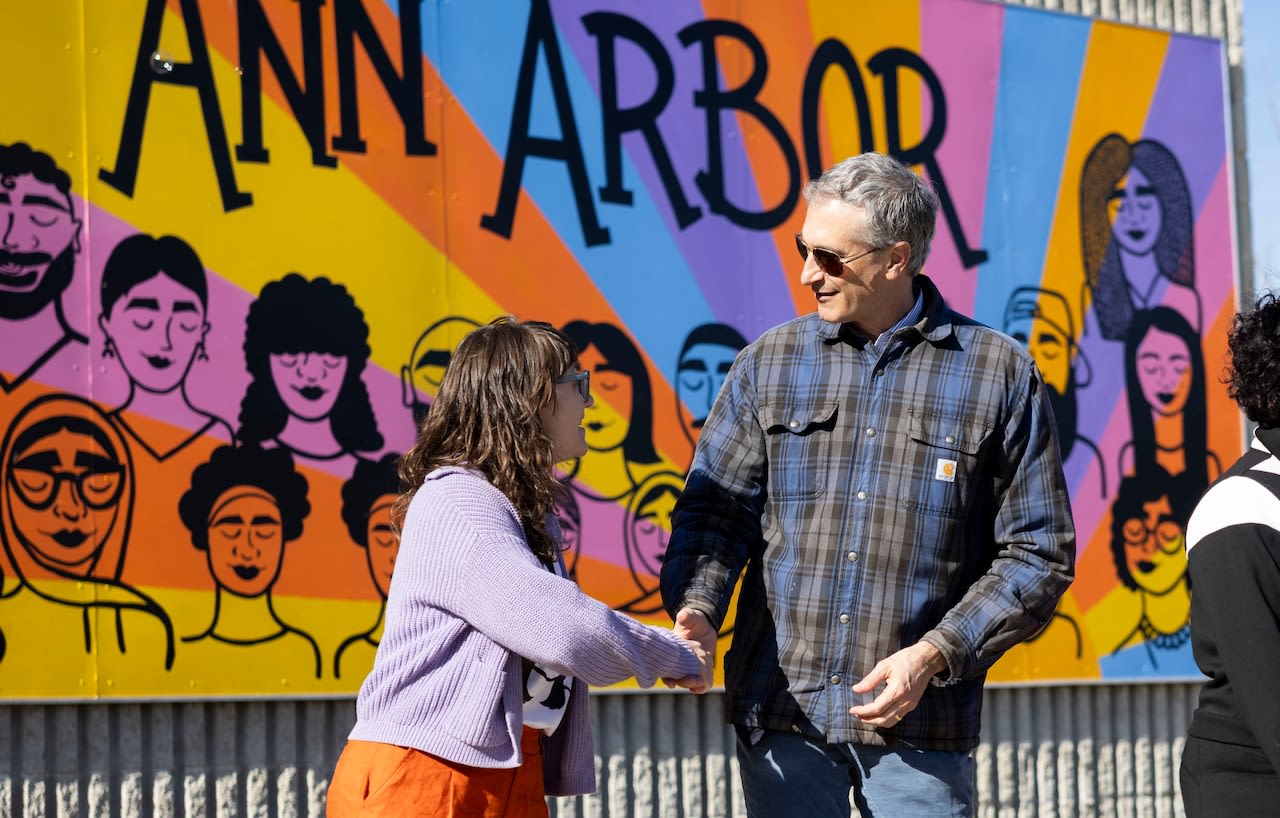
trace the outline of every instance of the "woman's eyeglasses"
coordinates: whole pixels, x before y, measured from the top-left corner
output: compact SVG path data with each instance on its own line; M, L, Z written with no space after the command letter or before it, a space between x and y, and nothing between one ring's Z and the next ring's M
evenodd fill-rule
M1175 544L1181 545L1183 538L1183 528L1175 521L1167 519L1159 521L1154 529L1148 528L1144 520L1133 518L1125 521L1122 527L1122 532L1126 545L1133 546L1145 545L1153 537L1159 547L1163 550L1168 550Z
M15 464L10 467L10 480L23 502L34 510L42 510L50 507L56 498L60 484L65 481L75 486L81 500L89 509L100 510L108 508L120 498L124 481L124 467L101 465L76 474L48 471L38 468L28 468Z
M858 254L847 257L840 257L835 252L822 248L810 248L805 242L799 233L795 233L796 247L803 261L807 261L811 253L819 269L825 274L831 276L840 276L844 266L858 259L885 248L883 247L875 247Z
M561 384L570 382L574 382L580 395L585 403L590 401L590 370L584 370L558 378L556 383Z

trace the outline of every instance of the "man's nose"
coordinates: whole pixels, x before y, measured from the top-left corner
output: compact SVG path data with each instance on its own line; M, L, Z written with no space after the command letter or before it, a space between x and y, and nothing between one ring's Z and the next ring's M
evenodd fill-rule
M825 275L813 259L812 253L804 261L801 272L800 279L802 285L811 287L824 282Z

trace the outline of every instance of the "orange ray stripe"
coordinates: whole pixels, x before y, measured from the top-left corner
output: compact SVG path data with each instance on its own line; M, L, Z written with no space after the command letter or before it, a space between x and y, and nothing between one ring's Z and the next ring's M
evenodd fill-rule
M801 187L807 182L801 123L801 90L814 47L807 5L787 3L743 3L738 0L703 0L704 14L709 18L734 19L761 37L768 60L768 77L758 97L759 102L777 117L789 135L799 160ZM788 172L785 160L775 140L754 117L741 113L736 116L762 205L767 208L776 204L787 189ZM812 312L815 307L812 290L801 285L793 235L803 226L805 210L802 199L789 218L772 232L797 314ZM745 81L753 68L744 48L718 54L727 87L737 87ZM821 138L829 143L826 127L820 127Z

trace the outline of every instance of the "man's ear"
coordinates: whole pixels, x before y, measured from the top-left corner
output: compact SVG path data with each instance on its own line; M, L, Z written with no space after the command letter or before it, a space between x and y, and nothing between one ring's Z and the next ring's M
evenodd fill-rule
M912 254L912 249L909 243L905 241L897 241L887 247L885 251L889 254L888 266L886 272L886 277L891 279L907 275L907 270Z

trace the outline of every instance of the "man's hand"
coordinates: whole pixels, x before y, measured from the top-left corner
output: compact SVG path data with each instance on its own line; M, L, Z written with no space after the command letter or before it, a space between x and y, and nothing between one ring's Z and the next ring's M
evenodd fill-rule
M714 674L717 633L704 613L691 607L686 607L678 611L673 629L676 635L696 645L702 669L701 677L692 677L678 680L664 679L668 687L683 686L694 693L704 693L712 687Z
M867 695L883 684L883 688L872 701L852 707L849 712L866 724L884 728L895 726L908 713L915 709L931 678L947 666L944 657L933 645L923 641L897 652L881 661L861 680L852 687L853 692Z

